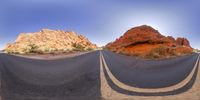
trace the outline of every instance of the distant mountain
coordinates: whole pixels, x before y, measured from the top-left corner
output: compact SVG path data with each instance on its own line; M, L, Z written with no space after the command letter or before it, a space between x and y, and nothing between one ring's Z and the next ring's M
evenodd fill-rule
M67 32L60 30L56 30L44 29L40 31L32 33L22 33L19 35L14 43L10 43L6 45L5 51L9 53L21 53L19 54L28 53L46 53L58 51L66 51L64 52L70 51L79 50L79 51L95 49L97 46L89 41L88 39L83 36L71 31L72 32Z
M189 42L186 38L179 38L175 39L171 36L167 36L167 37L162 35L156 30L151 27L152 26L143 25L131 29L127 31L124 35L112 42L106 45L106 48L112 51L123 54L134 56L138 56L144 58L168 58L170 57L183 55L192 53L192 49Z

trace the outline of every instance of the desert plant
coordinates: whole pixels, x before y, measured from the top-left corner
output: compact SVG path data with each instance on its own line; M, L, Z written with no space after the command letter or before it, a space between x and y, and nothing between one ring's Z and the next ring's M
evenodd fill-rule
M5 49L4 51L9 54L14 53L13 50L9 49Z
M158 58L160 57L159 53L156 52L152 50L153 51L151 51L145 55L145 58L153 59Z
M68 53L70 50L66 48L65 48L61 50L61 52L66 53Z
M173 49L169 50L169 54L173 56L176 56L177 55L176 50L174 47Z
M50 49L49 48L45 48L44 51L46 53L50 52Z
M87 48L87 51L92 51L94 49L90 48Z
M152 50L155 50L152 52L155 52L159 54L160 55L166 55L167 51L167 48L161 45L161 46L158 47Z
M147 58L154 59L157 58L155 59L160 58L161 58L167 55L167 48L161 45L161 46L158 47L153 49L148 53L144 56Z
M30 53L37 53L38 50L36 49L40 48L35 44L31 43L28 45L30 47L29 52Z
M76 43L73 44L74 50L75 51L84 51L85 48L81 45Z
M40 50L38 50L35 52L34 53L40 54L44 54L44 51Z

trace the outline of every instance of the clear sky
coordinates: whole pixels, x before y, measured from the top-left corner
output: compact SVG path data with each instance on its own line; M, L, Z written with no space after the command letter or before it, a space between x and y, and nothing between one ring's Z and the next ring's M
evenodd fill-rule
M151 26L155 28L165 35L170 35L176 37L185 37L189 39L193 48L200 48L200 1L198 0L137 0L0 0L0 48L4 47L6 43L14 41L19 33L30 32L36 32L44 28L55 29L59 29L69 31L74 31L85 36L90 40L100 46L107 44L109 42L113 41L120 36L129 29L136 26L146 24Z

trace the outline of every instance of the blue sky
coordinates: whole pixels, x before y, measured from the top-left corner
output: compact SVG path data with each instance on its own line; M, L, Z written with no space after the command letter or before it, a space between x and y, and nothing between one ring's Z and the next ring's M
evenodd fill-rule
M65 30L68 31L74 31L85 36L90 40L100 46L107 44L109 42L113 41L120 36L129 29L136 26L146 24L151 26L160 31L164 35L170 35L176 37L185 37L189 39L191 43L192 47L200 49L200 45L199 41L200 37L200 24L199 20L200 16L200 1L196 0L136 0L73 0L0 0L0 48L4 47L6 43L14 41L19 33L30 32L36 32L44 28Z

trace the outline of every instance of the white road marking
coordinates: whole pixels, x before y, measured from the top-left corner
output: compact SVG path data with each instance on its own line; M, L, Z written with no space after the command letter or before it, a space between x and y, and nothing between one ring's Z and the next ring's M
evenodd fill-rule
M106 99L104 98L108 99L106 98L113 98L114 95L114 98L119 98L117 99L121 98L125 98L130 96L128 95L119 93L112 89L109 85L105 77L105 74L103 70L103 63L101 53L100 54L100 80L101 88L100 86L101 94L102 98Z
M163 93L172 91L177 90L185 86L192 78L198 65L197 66L199 59L199 55L198 58L194 67L188 76L183 80L179 83L178 84L167 87L154 89L149 89L139 88L127 85L121 82L112 74L107 65L102 53L101 52L100 50L100 60L101 58L103 62L99 61L101 62L101 64L100 66L102 67L104 63L104 66L108 74L108 75L114 84L119 87L125 90L130 91L141 93ZM102 68L101 70L103 70Z

